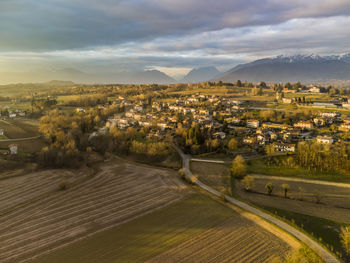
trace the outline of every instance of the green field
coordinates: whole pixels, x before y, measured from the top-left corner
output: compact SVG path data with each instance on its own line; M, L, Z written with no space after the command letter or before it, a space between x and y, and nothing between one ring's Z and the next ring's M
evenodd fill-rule
M321 218L303 214L293 212L281 209L266 206L256 205L256 206L260 207L277 216L287 221L303 231L311 235L316 239L323 244L330 250L334 253L340 252L344 256L345 252L341 244L339 236L340 229L343 224L333 221Z
M322 180L338 182L350 182L350 174L345 174L338 172L324 172L310 171L306 169L300 168L288 168L277 166L269 166L265 164L264 160L260 159L258 160L252 160L248 162L248 173L255 174L261 174L275 176L288 177L292 177L308 179L317 180Z
M33 261L39 263L81 262L88 263L97 262L101 263L120 262L142 262L156 255L173 247L194 235L202 232L214 226L223 222L235 213L230 209L206 196L195 194L183 200L163 209L154 212L117 227L104 231L60 249L50 254L41 257Z
M37 136L39 135L37 123L32 121L27 121L19 119L14 119L16 120L7 119L9 120L0 120L0 129L4 129L4 134L7 138L12 139L31 137Z
M4 140L5 139L14 139L35 137L39 135L38 127L39 123L37 120L27 119L9 119L7 120L0 120L0 129L4 129L4 137L0 139ZM39 152L45 145L45 141L41 138L37 138L33 139L13 142L0 141L0 149L7 149L9 144L16 143L19 147L19 151L27 153Z

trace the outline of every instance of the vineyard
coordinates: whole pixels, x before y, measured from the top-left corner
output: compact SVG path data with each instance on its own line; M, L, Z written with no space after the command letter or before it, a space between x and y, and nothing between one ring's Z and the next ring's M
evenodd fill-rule
M186 187L170 171L139 166L119 161L112 161L102 166L100 171L95 176L87 178L74 185L74 181L82 176L71 174L68 170L65 174L51 173L39 173L0 181L0 262L24 262L63 247L101 231L118 225L167 205L182 198L187 192ZM63 191L58 191L58 184L61 178L65 178L69 181L73 186Z

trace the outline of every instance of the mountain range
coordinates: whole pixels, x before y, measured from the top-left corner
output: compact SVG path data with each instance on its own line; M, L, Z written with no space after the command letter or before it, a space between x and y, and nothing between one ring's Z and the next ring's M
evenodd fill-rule
M266 82L293 82L314 83L338 81L350 81L350 53L345 55L335 56L302 55L288 56L279 56L271 58L260 59L252 62L238 65L223 73L219 72L216 67L210 66L201 67L193 69L182 79L179 82L183 83L193 83L207 81L214 81L235 82L238 80L244 81L255 82L265 81ZM72 81L76 83L113 83L138 84L145 83L172 84L178 82L174 79L162 72L157 70L133 71L129 71L106 73L88 73L72 68L64 68L57 70L31 71L29 72L0 72L0 84L17 83L31 83L46 82L52 80L63 80Z
M255 82L263 81L270 82L295 82L300 81L305 83L316 82L321 82L333 80L350 80L350 54L339 56L328 56L306 55L284 56L279 56L272 58L267 58L254 61L249 63L238 65L227 72L215 78L215 80L220 80L226 82L233 82L237 80Z

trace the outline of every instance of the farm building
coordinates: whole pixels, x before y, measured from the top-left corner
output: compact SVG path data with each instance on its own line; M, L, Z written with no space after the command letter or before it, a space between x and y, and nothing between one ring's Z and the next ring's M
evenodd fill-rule
M294 144L277 143L272 143L273 147L276 152L295 152L296 148L296 145Z

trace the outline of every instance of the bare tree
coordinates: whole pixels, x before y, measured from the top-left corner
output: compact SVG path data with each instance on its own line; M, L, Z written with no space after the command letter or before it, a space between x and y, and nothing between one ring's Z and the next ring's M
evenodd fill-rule
M284 197L287 198L287 193L290 188L291 187L287 184L282 184L281 186L284 192Z

